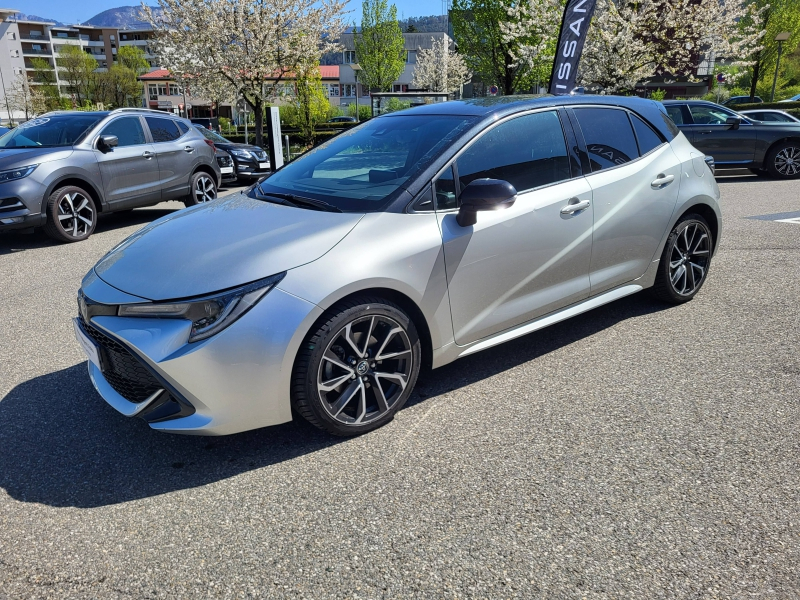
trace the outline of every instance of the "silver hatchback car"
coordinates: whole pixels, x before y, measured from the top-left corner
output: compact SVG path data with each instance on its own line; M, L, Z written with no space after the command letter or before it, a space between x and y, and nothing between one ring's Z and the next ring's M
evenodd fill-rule
M241 194L176 213L153 222L110 251L85 277L79 294L75 333L89 357L89 374L98 392L123 415L143 417L154 430L195 434L227 434L289 421L295 411L317 426L337 435L360 434L385 424L408 400L421 368L435 368L647 288L669 303L690 301L702 287L720 238L719 191L708 164L671 122L660 103L631 97L513 97L433 104L375 118L321 145Z
M49 236L61 242L80 241L90 236L96 227L98 214L150 205L172 199L182 200L189 206L216 198L221 175L212 144L207 142L188 121L159 111L143 109L118 109L110 112L90 112L68 111L48 113L28 121L0 137L0 230L42 227Z

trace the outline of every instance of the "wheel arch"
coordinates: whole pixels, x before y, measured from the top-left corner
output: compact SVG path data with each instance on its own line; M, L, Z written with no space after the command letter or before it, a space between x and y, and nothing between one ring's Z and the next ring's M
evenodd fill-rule
M710 227L713 240L714 255L715 255L719 245L721 224L716 212L709 204L703 202L699 202L684 209L678 217L676 223L689 214L697 214L703 217Z
M219 177L210 165L204 163L200 163L195 167L191 173L189 180L191 188L191 181L195 174L199 172L203 172L207 174L213 178L217 186L217 188L221 187L222 182L221 179L221 174Z
M310 326L304 334L303 339L307 336L329 317L331 311L341 304L360 296L367 296L383 298L397 305L404 310L416 327L422 347L422 362L421 366L423 370L430 370L433 356L432 339L429 323L422 310L414 300L403 292L387 287L364 287L336 299L326 306L320 306L325 310Z
M775 147L781 144L789 142L793 142L800 145L800 136L794 135L789 135L773 141L772 141L766 149L763 156L762 163L762 167L765 168L766 163L769 156Z
M71 174L67 174L60 177L51 182L46 189L42 202L41 212L44 214L46 211L47 203L51 194L58 188L72 185L86 190L92 197L98 212L104 212L105 207L105 203L101 192L89 179Z

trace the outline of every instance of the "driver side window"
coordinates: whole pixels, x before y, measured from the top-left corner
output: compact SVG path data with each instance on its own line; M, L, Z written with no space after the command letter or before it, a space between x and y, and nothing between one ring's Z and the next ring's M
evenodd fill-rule
M142 144L146 143L144 132L139 117L122 117L111 122L101 132L100 136L110 135L118 137L118 147L122 147Z
M690 105L689 108L695 125L718 125L725 124L727 118L735 116L735 114L719 107L713 107L701 105Z

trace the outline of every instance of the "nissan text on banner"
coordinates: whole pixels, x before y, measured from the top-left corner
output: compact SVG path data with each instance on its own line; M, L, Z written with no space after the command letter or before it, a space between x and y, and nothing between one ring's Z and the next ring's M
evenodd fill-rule
M575 87L577 69L586 38L587 31L595 9L596 0L568 0L565 10L560 31L558 44L550 82L550 94L561 95L569 94Z

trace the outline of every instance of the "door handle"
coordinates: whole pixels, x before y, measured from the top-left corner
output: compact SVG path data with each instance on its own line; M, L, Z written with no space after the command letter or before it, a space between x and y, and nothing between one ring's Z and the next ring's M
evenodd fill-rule
M651 183L651 187L659 189L664 187L668 185L674 181L674 175L669 175L659 174L657 178Z
M714 131L712 130L704 130L697 133L701 133L699 134L704 135L714 133Z
M561 214L569 215L583 210L590 207L590 200L582 200L582 201L577 198L571 198L566 206L565 206L560 210Z
M188 145L184 147L184 150L188 153L192 153L194 150L194 148Z
M155 153L149 151L145 151L142 155L144 158L149 159L150 159L155 156Z

